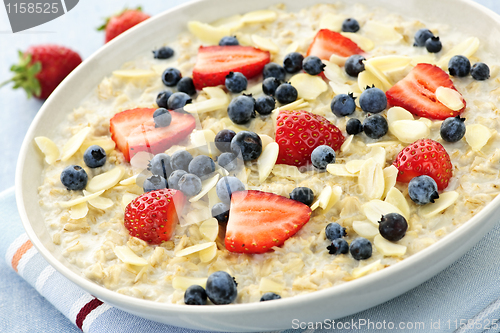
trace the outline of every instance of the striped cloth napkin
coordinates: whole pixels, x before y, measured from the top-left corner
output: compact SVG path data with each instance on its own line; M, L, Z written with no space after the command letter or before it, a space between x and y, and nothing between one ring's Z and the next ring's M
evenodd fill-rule
M500 285L497 280L500 275L500 265L496 264L500 259L500 223L489 233L468 253L441 273L418 287L388 302L360 313L333 321L328 319L323 322L302 322L298 320L291 322L289 328L280 333L305 332L309 333L334 332L389 332L393 331L414 332L455 332L465 333L500 332ZM124 333L149 332L194 333L198 331L161 324L132 315L106 304L81 289L65 278L51 267L36 250L24 232L16 208L14 190L10 189L0 194L0 255L12 269L24 279L39 293L59 310L74 326L69 323L64 332L73 332L76 326L84 332L99 333L119 332ZM34 329L30 322L15 323L18 327L13 328L12 323L17 321L15 316L26 309L20 308L7 314L10 318L0 318L0 332L41 332ZM46 316L48 310L40 305L32 316ZM4 298L0 289L0 301Z

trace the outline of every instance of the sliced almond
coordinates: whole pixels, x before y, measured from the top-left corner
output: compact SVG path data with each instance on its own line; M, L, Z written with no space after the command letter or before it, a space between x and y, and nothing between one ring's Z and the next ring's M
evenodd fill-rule
M386 197L388 193L395 185L397 180L398 170L394 165L391 165L383 169L385 186L384 193L382 197L382 198L386 198Z
M181 277L177 276L173 278L172 283L172 287L176 289L179 289L184 291L193 285L198 285L204 288L206 287L206 284L207 278L184 277Z
M273 142L275 142L274 139L267 135L263 134L259 134L260 139L261 137L262 144L262 148L265 149L265 147L269 144Z
M212 242L212 245L209 247L203 250L199 251L199 257L201 261L201 262L205 263L209 262L215 258L217 254L217 246L215 242Z
M139 196L133 193L125 192L122 197L122 206L125 207L136 198Z
M262 37L258 35L252 33L251 38L253 43L257 48L268 51L272 53L277 53L279 52L279 48L271 39Z
M89 127L85 127L68 140L68 141L64 146L62 150L61 160L66 161L70 159L76 151L78 151L81 146L89 133L91 132L91 128Z
M340 150L342 151L340 152L344 152L348 151L354 138L354 135L349 135L345 140L341 146Z
M373 147L370 151L366 156L367 159L372 158L379 166L384 167L386 163L386 152L384 148L380 147Z
M440 193L438 199L435 199L435 203L430 203L420 208L419 213L423 218L430 218L434 216L443 211L455 203L459 196L458 192L452 191L447 192Z
M363 29L364 32L367 37L373 40L376 44L387 43L393 44L398 43L403 39L403 36L395 30L394 26L385 24L371 20L369 20L364 24Z
M218 196L216 191L216 187L215 187L210 190L209 191L207 195L209 202L209 207L212 207L217 203L221 202L219 197Z
M391 107L387 112L387 120L390 128L390 124L396 121L401 120L414 120L414 118L413 114L401 107Z
M259 175L259 182L262 183L267 179L274 167L276 163L278 157L279 151L279 146L277 142L272 142L265 147L260 157L258 158L257 163Z
M406 143L410 143L414 142L419 139L423 138L427 138L430 134L430 129L424 122L413 120L398 120L390 123L389 127L392 134L396 136L401 142Z
M180 221L180 225L183 227L193 224L197 224L201 222L209 219L212 218L210 208L206 207L205 208L197 209L193 209L189 211L186 215L181 217Z
M213 158L215 155L217 150L215 146L215 138L216 134L212 130L208 129L203 129L201 130L197 130L192 132L190 136L191 143L196 149L198 151L203 155L207 155Z
M275 11L269 10L259 10L255 11L252 11L247 13L242 16L241 21L245 23L255 23L266 22L270 22L274 21L277 17L277 13Z
M449 61L453 56L458 55L462 55L469 58L476 52L479 47L480 42L477 37L469 37L460 43L456 45L442 56L437 63L437 66L441 67L445 72L448 68Z
M359 236L371 239L377 235L379 234L379 230L373 223L364 221L353 221L352 226L353 229Z
M287 110L291 111L293 110L297 110L297 108L305 102L304 99L300 98L293 102L279 107L274 110L273 111L273 115L276 114L276 119L278 115L279 114L279 110ZM276 120L275 118L274 120Z
M229 98L225 92L221 88L217 87L206 87L201 90L208 95L209 99L202 101L188 104L184 106L184 111L192 113L203 113L210 112L218 110L225 109L229 103Z
M297 167L283 164L276 164L273 168L272 173L276 176L284 178L295 181L298 181L303 180L308 177L306 173L301 173Z
M384 148L385 147L396 146L400 144L400 142L398 141L380 141L378 142L370 143L366 144L367 147L372 148L376 147L380 147Z
M402 212L402 216L408 221L410 217L410 209L407 201L405 197L397 188L393 187L392 187L387 194L385 201L386 202L391 204Z
M193 203L196 202L206 195L211 189L215 187L220 176L221 175L217 173L212 176L212 177L202 181L202 187L201 192L189 199L189 202Z
M202 41L210 44L217 45L220 39L231 34L231 29L223 26L215 27L208 24L197 21L188 21L188 27L189 31Z
M321 18L319 24L319 28L322 29L328 29L332 31L339 32L340 32L342 28L342 24L346 17L339 15L338 15L331 13L326 13L321 16Z
M242 21L242 15L235 15L231 16L219 19L213 22L212 23L211 25L215 27L222 27L230 29L230 31L234 32L235 31L242 27L244 23Z
M89 210L86 202L82 202L71 207L69 214L71 219L75 220L83 218L87 215L88 211Z
M115 246L114 248L114 252L119 259L123 262L129 264L137 266L146 266L149 262L143 258L140 257L135 253L127 246L126 245L124 246Z
M437 100L450 109L454 111L460 110L465 107L463 102L461 94L457 91L446 87L441 86L436 89L435 93Z
M364 63L368 63L382 72L387 73L398 71L405 69L411 62L412 58L405 56L390 55L386 56L375 57L369 59Z
M381 267L381 260L378 260L374 262L365 266L358 267L354 269L353 269L351 274L353 278L358 278L366 275L376 271Z
M52 164L59 159L60 153L60 152L57 146L53 141L46 137L40 136L34 139L38 147L42 152L45 156L45 161L50 165Z
M187 256L189 255L203 250L208 248L214 244L216 243L212 242L207 242L205 243L197 244L183 249L179 251L174 255L177 257Z
M221 121L225 128L230 129L237 133L241 131L248 131L248 127L247 129L246 127L234 124L228 117L223 117L221 120Z
M213 218L211 218L201 223L199 229L200 232L206 240L213 242L217 237L219 231L219 227L217 219Z
M361 206L361 210L368 220L378 227L380 221L382 216L391 213L397 213L403 216L404 215L398 208L391 204L387 202L375 199L370 201L366 203Z
M99 175L92 178L87 185L86 189L90 192L94 193L102 190L106 190L116 185L122 178L124 173L124 169L120 167L116 167L104 173Z
M387 256L401 257L406 253L407 247L403 245L394 243L387 240L380 235L376 235L374 239L373 243L375 247L382 255Z
M77 205L81 203L85 203L90 200L96 198L102 194L103 192L104 194L104 190L102 190L95 193L93 193L87 196L83 196L69 201L63 202L58 202L58 203L60 206L65 208L70 207Z
M288 45L288 46L285 51L285 54L288 54L293 52L297 52L299 48L299 43L295 41Z
M333 192L331 187L329 186L325 186L318 197L317 201L311 205L311 210L313 210L313 211L319 207L323 209L325 209L328 205Z
M259 291L264 292L274 292L279 294L283 291L284 287L284 285L266 277L262 277L260 280L259 285Z
M369 158L364 164L360 170L358 179L358 183L364 196L368 199L380 199L384 192L385 186L385 182L382 168L373 158Z
M468 144L469 144L473 151L480 151L488 142L492 135L490 129L483 125L479 124L473 124L471 125L467 125L466 128L465 138Z
M349 172L344 164L328 164L327 167L327 172L335 176L355 177L359 176L350 172Z
M348 162L345 165L347 171L354 174L359 173L359 172L366 161L364 160L352 160Z
M122 70L117 70L112 72L112 74L116 77L124 79L145 79L155 77L157 76L156 72L150 70L136 69L126 69Z
M359 89L363 91L367 88L365 87L370 87L374 86L382 90L385 90L385 87L382 81L375 76L372 72L366 70L358 74L358 83Z
M348 57L343 57L338 55L334 53L330 56L330 57L329 61L339 66L344 66L346 61Z
M381 71L377 68L372 65L372 64L365 62L365 71L367 71L374 75L382 84L384 88L379 88L385 92L390 89L393 85L389 78ZM359 81L359 76L358 79Z
M333 186L332 187L332 193L330 197L330 199L326 207L324 208L323 209L324 212L328 212L340 199L342 195L342 191L343 192L341 187L337 185Z
M114 202L110 199L101 197L102 196L98 196L98 197L89 200L88 203L92 206L98 209L104 210L113 206ZM83 190L84 195L87 195L93 194Z
M131 158L130 163L132 167L143 170L147 169L149 165L150 160L154 157L154 155L148 152L144 151L140 151Z
M119 184L122 185L126 186L128 185L132 185L136 184L137 177L140 175L138 174L135 175L120 181Z
M375 45L373 41L372 40L357 33L345 32L341 32L341 35L351 40L355 43L364 51L368 52L372 50L374 50L373 49Z
M290 79L290 83L297 89L298 96L307 100L314 100L320 95L328 89L328 86L322 78L317 75L310 75L306 73L300 73L295 75Z
M80 148L80 150L83 154L90 146L95 145L99 146L104 149L107 154L114 150L116 145L114 141L110 139L97 139L99 140L85 141L84 142Z

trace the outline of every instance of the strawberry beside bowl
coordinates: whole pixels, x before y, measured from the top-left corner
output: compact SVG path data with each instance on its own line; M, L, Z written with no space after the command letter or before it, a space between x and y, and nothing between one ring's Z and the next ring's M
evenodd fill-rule
M106 289L81 276L81 272L68 262L60 250L53 243L45 224L40 207L32 204L39 201L37 188L41 183L41 176L44 161L32 141L39 136L49 136L65 118L99 83L103 78L118 68L117 64L124 63L175 37L186 29L186 21L196 19L205 23L246 11L262 9L279 2L259 0L250 3L239 1L210 0L193 2L163 13L141 24L113 40L87 60L62 83L45 103L28 131L20 153L16 176L16 196L20 215L27 233L37 249L54 268L77 285L105 302L136 315L168 324L197 329L229 331L258 331L291 328L293 319L310 322L338 318L364 310L404 293L435 275L456 260L476 243L497 221L500 197L496 199L468 222L430 247L394 265L370 275L324 290L271 302L215 306L186 306L160 303L133 298ZM467 0L421 1L412 5L385 0L373 1L362 0L357 1L370 7L383 7L409 17L424 18L431 22L442 22L462 32L477 36L492 50L500 48L499 36L492 27L500 27L500 21L497 15ZM289 10L298 10L303 6L301 1L288 0L286 4Z

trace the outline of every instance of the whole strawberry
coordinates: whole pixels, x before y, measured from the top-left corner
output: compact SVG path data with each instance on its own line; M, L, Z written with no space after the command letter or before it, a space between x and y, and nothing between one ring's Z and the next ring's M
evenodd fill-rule
M107 18L106 23L97 29L100 31L105 29L105 42L108 42L125 31L131 28L141 22L146 20L146 19L150 18L150 15L143 13L141 7L134 9L125 9L121 12L111 17Z
M336 150L340 148L344 141L344 137L339 129L324 117L305 111L293 111L283 110L278 114L275 139L279 146L279 155L276 163L292 165L300 167L311 163L311 154L314 149L321 145L326 145Z
M449 181L452 176L453 167L449 156L444 147L439 143L430 139L421 139L409 145L398 154L393 164L399 171L397 179L398 181L407 183L415 177L422 175L426 175L434 179L437 184L439 190L444 190L448 185Z
M125 227L129 230L130 235L145 241L152 245L156 245L169 240L173 233L178 222L178 214L181 213L185 203L185 198L182 192L172 189L162 189L145 193L132 201L125 209L124 222Z
M0 86L4 85L10 82L14 83L14 89L23 88L29 97L34 96L40 99L46 99L65 77L83 61L79 54L66 47L52 44L46 44L44 45L37 45L29 47L24 53L19 50L19 64L11 66L11 71L15 74L10 80L3 82Z

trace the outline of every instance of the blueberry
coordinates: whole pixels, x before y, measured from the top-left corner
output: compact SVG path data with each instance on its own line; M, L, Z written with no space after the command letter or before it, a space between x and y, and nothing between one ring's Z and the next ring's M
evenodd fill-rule
M174 110L181 109L187 104L192 102L192 101L191 97L187 94L183 92L176 92L171 95L168 100L167 105L169 110Z
M362 260L370 258L372 255L372 245L370 241L365 238L359 237L352 241L350 245L350 252L354 259L358 260Z
M490 76L490 71L489 66L484 63L480 62L473 65L470 72L472 76L475 80L485 80L489 78Z
M345 72L349 75L353 77L358 77L359 73L363 72L365 70L365 66L363 61L366 60L363 56L359 55L351 55L346 61L344 66Z
M206 305L207 303L207 296L206 292L204 288L198 285L191 285L191 286L187 288L184 294L184 303L188 305Z
M204 155L200 155L193 158L189 164L188 168L188 172L193 174L197 176L202 180L209 178L211 174L215 171L215 164L213 160L208 156Z
M449 74L453 76L461 77L465 77L466 76L470 73L471 69L471 65L469 59L462 55L454 55L449 61L448 66Z
M313 203L314 197L314 193L310 188L304 187L296 187L290 194L290 199L297 201L309 206Z
M225 203L221 202L217 203L212 207L211 212L212 216L217 219L218 223L224 224L228 222L229 216L229 209L230 209L229 205Z
M333 241L336 239L346 236L346 228L342 227L340 224L336 223L329 223L325 228L325 235L328 240Z
M331 245L327 246L330 255L346 254L349 253L349 246L346 240L344 239L339 238L332 241Z
M188 168L189 164L193 158L191 154L187 151L183 150L181 150L172 154L171 159L171 168L173 171L177 170L181 170L188 171Z
M281 82L277 79L273 77L272 77L264 80L263 79L262 87L264 94L271 96L274 96L277 89L280 86Z
M309 56L305 58L304 59L302 65L303 68L305 72L311 75L317 75L323 72L326 65L322 62L320 58L316 56Z
M410 197L416 204L420 205L424 205L430 203L434 203L435 199L439 198L438 191L437 193L438 188L436 183L434 179L426 175L423 175L412 178L408 185L408 193Z
M153 175L145 180L143 184L143 188L144 192L149 192L157 190L162 189L168 188L168 184L166 179L161 176Z
M283 83L277 88L275 92L275 96L279 103L284 104L288 104L293 102L297 99L298 95L298 93L295 87L294 87L289 83Z
M222 38L221 38L218 45L221 46L236 46L240 44L235 36L226 36Z
M87 174L83 168L77 165L70 165L63 170L60 176L60 179L63 185L69 190L84 190L87 184L88 178Z
M363 130L368 137L374 139L378 139L387 134L388 130L388 124L386 118L380 115L376 114L377 115L371 115L366 118L363 122Z
M284 68L278 64L272 62L265 65L263 71L263 78L264 80L268 78L273 77L281 81L285 80L286 73Z
M285 56L283 63L283 66L286 72L291 73L295 73L301 70L302 68L302 63L304 59L303 55L297 52L291 52Z
M86 165L90 168L95 168L100 167L104 165L106 161L106 154L103 148L97 145L93 145L86 149L84 153L83 158Z
M169 111L165 108L157 108L153 114L153 119L155 123L155 127L166 127L170 125L172 118L172 116Z
M217 160L218 164L229 172L236 170L238 167L238 161L236 157L233 153L229 152L225 152L220 155Z
M460 140L464 136L466 131L466 127L464 123L465 118L460 118L460 116L455 117L450 117L444 120L441 125L440 130L440 134L443 140L449 142L456 142Z
M316 147L311 154L311 161L314 167L320 170L324 170L326 169L328 164L330 164L335 163L336 155L334 149L326 145L321 145L317 147Z
M217 133L215 137L215 145L218 150L222 152L231 152L231 141L236 134L235 132L229 129L224 129Z
M386 109L387 105L387 99L385 93L381 89L374 87L368 88L362 92L359 99L359 103L362 110L369 113L378 113Z
M267 293L263 294L260 300L260 302L273 300L280 299L281 299L281 296L273 292L265 292Z
M168 102L169 97L172 95L172 91L168 90L163 90L165 91L162 91L157 95L156 102L159 108L167 108L168 106L167 102Z
M275 108L276 103L273 97L269 96L264 96L257 98L257 99L255 103L255 110L261 115L269 115Z
M442 44L439 38L440 37L434 37L434 36L430 38L425 42L425 46L428 52L432 53L436 53L440 52L442 48Z
M231 92L235 93L239 93L246 89L247 87L247 83L248 83L247 79L242 73L238 72L230 72L226 77L225 81L225 85L227 89Z
M261 155L262 151L262 142L260 137L256 133L248 131L241 131L235 135L231 142L231 149L234 154L239 157L241 153L241 158L245 161L251 161L257 159Z
M154 58L157 59L167 59L172 57L174 53L174 50L171 48L167 46L163 46L156 50L153 50Z
M218 271L211 274L208 278L206 284L206 292L208 297L215 305L230 304L236 299L237 295L237 291L236 284L233 278L227 273L223 271Z
M428 39L434 37L433 33L428 29L424 28L422 28L415 33L414 40L414 46L418 46L423 47Z
M162 77L162 82L167 86L172 87L177 85L177 84L180 80L182 76L180 71L178 69L174 68L168 68L163 72Z
M332 111L337 117L341 117L345 116L350 115L354 112L356 108L355 99L352 94L339 94L334 97L332 101L330 106Z
M237 178L232 176L225 176L219 180L216 186L216 191L217 195L222 202L226 203L230 203L232 193L239 191L244 191L245 187L243 183Z
M408 224L405 218L401 215L397 213L391 213L383 215L379 223L379 229L381 236L390 241L394 242L398 241L404 237L408 228Z
M194 196L200 193L202 189L202 182L200 178L196 175L190 173L186 173L179 179L178 183L178 187L181 192L185 195L189 197Z
M177 90L180 92L186 93L187 95L191 96L196 94L196 89L194 85L193 79L190 77L182 77L177 84Z
M351 18L347 18L349 19L344 20L342 24L342 31L345 32L355 32L359 31L360 27L359 22L355 19Z
M360 133L363 132L363 126L360 120L355 118L352 118L348 120L346 124L346 130L347 134L351 135L355 135Z
M170 156L164 153L159 153L154 156L150 161L148 165L148 170L154 175L163 176L166 180L172 172L173 171L171 167L171 160Z
M229 118L236 124L245 124L249 122L255 114L254 112L255 106L255 101L252 96L242 95L235 98L230 102L227 110Z
M169 188L173 189L180 190L179 185L178 186L180 178L183 176L188 173L184 170L176 170L172 172L168 178L168 182Z

